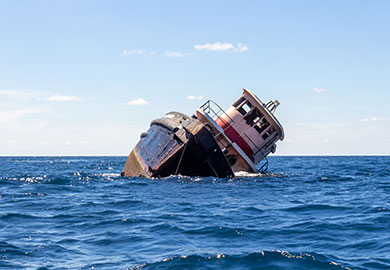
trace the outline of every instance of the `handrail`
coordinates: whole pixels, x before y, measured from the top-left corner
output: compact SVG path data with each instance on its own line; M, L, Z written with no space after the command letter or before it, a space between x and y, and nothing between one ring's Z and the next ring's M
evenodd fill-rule
M207 100L202 106L199 107L204 111L210 116L210 111L212 111L214 115L212 118L215 120L220 117L220 115L224 114L225 115L229 118L230 121L234 123L233 119L227 114L226 113L218 104L211 100ZM211 104L215 105L218 109L218 112L215 112L213 108L212 109ZM213 118L214 117L216 117L216 119ZM220 114L218 113L223 112ZM207 109L208 111L208 112L206 111Z
M264 156L264 159L261 160L265 160L264 164L259 168L257 168L259 173L263 174L267 173L268 167L268 162L269 164L267 156Z

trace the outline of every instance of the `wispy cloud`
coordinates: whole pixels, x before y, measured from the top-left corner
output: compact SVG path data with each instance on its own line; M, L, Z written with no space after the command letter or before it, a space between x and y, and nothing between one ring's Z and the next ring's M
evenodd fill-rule
M337 124L336 123L335 128L345 128L345 125L343 124Z
M326 90L322 88L314 88L313 91L317 93L322 93L326 92Z
M40 113L44 113L48 111L46 109L36 108L30 108L28 109L21 109L4 111L0 111L0 123L6 124L15 122L24 116L32 114Z
M185 55L179 52L170 51L166 51L165 54L165 56L170 57L182 57Z
M200 100L204 97L202 96L197 96L189 95L188 94L187 99L192 100Z
M32 97L37 95L38 93L37 91L25 89L0 89L0 97L21 101L25 101L31 99Z
M244 44L240 43L238 43L236 49L235 47L235 51L242 52L249 50L248 46Z
M82 99L81 97L73 96L67 96L57 95L58 94L49 97L45 97L41 99L45 101L58 102L70 102L81 101Z
M137 98L139 99L135 99L127 102L127 105L134 106L142 106L150 104L146 101L146 100L142 98Z
M378 118L376 117L372 117L368 118L364 118L360 120L363 122L374 122L378 121Z
M232 43L222 42L216 42L214 43L197 44L192 47L196 50L200 50L219 51L225 51L232 50L237 52L241 52L246 51L249 49L245 44L239 43L235 47Z
M129 50L125 49L122 51L122 55L127 56L135 54L143 54L145 53L145 49L136 48L138 49Z
M0 91L0 95L3 96L15 99L26 99L28 98L28 94L27 96L26 92L18 90L2 89Z
M225 43L218 42L211 44L212 43L207 43L202 45L198 44L194 45L194 49L197 50L203 50L220 51L226 51L232 49L234 49L234 45L230 43Z
M240 42L235 45L231 43L225 42L214 42L216 43L195 44L193 47L194 50L217 51L226 51L243 52L249 50L248 46ZM138 55L152 56L158 54L154 51L149 52L142 48L132 49L132 50L125 49L121 52L123 56ZM167 50L162 54L168 57L177 58L192 54L190 53L184 53L177 51Z
M313 91L316 93L321 94L330 93L331 91L331 90L323 88L313 88Z

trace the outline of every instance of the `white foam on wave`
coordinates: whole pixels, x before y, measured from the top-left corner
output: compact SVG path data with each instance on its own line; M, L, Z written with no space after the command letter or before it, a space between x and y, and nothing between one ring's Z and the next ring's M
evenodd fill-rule
M235 172L235 177L261 177L266 176L266 174L258 173L251 173L243 171L238 171L240 172Z
M235 177L255 178L264 177L284 177L288 175L285 173L259 173L261 172L255 173L251 173L243 171L238 171L240 172L235 172Z
M119 177L120 175L120 173L102 173L101 176L106 177Z

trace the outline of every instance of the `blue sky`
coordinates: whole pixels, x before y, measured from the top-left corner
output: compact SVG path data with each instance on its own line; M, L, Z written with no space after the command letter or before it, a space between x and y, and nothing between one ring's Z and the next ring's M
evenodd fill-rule
M277 155L319 155L390 154L390 34L390 1L90 1L0 1L0 155L127 155L139 139L139 134L147 129L151 120L173 110L191 114L209 98L226 108L240 96L244 87L253 90L262 101L277 99L282 102L275 114L285 128L286 139L278 144Z

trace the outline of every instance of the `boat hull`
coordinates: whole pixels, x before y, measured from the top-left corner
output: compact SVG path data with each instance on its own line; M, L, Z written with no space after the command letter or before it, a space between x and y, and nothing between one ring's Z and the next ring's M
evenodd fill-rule
M210 127L197 120L180 113L174 112L170 112L163 117L152 121L150 128L146 133L141 134L141 138L126 160L123 176L128 177L132 176L147 177L164 177L172 175L201 176L230 177L234 176L232 169L225 156L218 145L209 129Z

